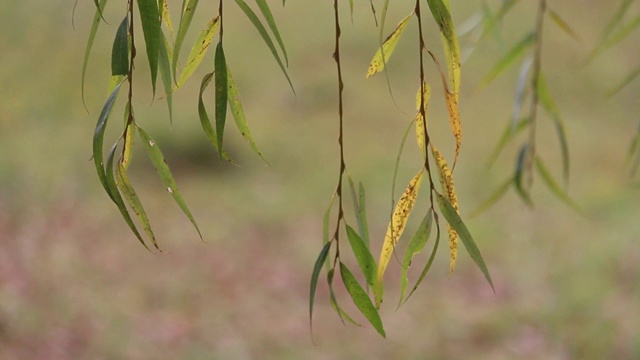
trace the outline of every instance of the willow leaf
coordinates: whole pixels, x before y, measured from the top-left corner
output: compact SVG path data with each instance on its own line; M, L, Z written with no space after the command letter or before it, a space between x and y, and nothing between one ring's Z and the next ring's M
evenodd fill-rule
M535 162L536 170L545 184L553 194L571 208L577 212L582 214L583 212L581 208L577 205L559 185L554 179L550 172L543 162L539 156L535 156Z
M530 171L525 164L526 154L528 147L527 145L523 145L519 151L516 163L516 167L514 177L514 183L516 190L518 194L528 207L532 207L533 203L530 197L529 192L527 186L523 182L525 174Z
M438 167L438 172L442 189L445 194L447 199L456 211L457 213L459 211L459 207L454 183L452 173L445 159L436 147L432 143L431 145L432 153ZM448 231L450 254L450 260L449 273L452 273L455 267L456 263L458 248L458 235L451 225L448 226Z
M419 254L423 249L427 242L432 228L433 216L433 210L430 208L421 223L409 244L408 245L402 263L400 289L400 297L398 307L403 303L408 283L408 276L407 276L409 268L415 255Z
M287 80L293 92L296 93L285 66L277 50L266 29L261 22L253 10L242 0L235 0L236 3L241 9L259 33L265 43L269 49L280 68Z
M377 310L364 290L357 281L351 272L344 263L340 262L340 274L346 289L356 306L360 311L369 321L381 336L386 337L386 336L381 319Z
M511 176L505 180L488 198L475 209L470 213L469 217L472 218L489 208L497 202L506 192L510 186L514 184L514 178L515 177Z
M116 142L108 153L106 165L106 175L105 179L107 187L110 189L107 191L111 193L113 202L116 204L123 218L129 227L142 245L148 250L150 250L136 227L118 190L114 174L114 156L118 143Z
M444 48L449 76L450 87L454 95L456 102L458 101L459 92L461 77L461 62L459 45L452 18L448 8L448 4L442 0L427 0L429 7L434 18L440 29Z
M187 33L190 26L196 9L198 4L199 0L183 0L183 4L180 21L173 51L172 62L172 71L174 79L177 79L176 72L180 51L184 42Z
M425 145L426 143L427 120L423 118L423 115L421 109L421 102L424 110L424 114L426 115L431 93L430 86L426 83L424 83L421 88L422 91L418 90L416 98L416 105L417 111L415 119L416 135L417 144L421 151L424 159L426 155Z
M168 28L170 38L173 40L174 36L174 32L173 23L172 23L168 5L167 0L162 0L162 7L161 14L162 22L166 23L167 30Z
M83 104L85 104L84 91L84 87L87 69L88 67L88 62L98 28L100 24L102 17L102 13L106 5L107 0L100 0L95 13L87 42L85 49L81 74L81 96Z
M151 227L150 222L142 204L129 178L124 165L121 163L116 167L117 186L123 196L133 211L146 234L156 249L160 250L154 234Z
M481 271L495 293L495 289L490 275L486 265L477 246L465 224L449 201L445 197L438 193L436 194L438 203L442 214L450 225L452 226L459 235L467 251Z
M225 56L222 44L222 41L219 41L215 52L214 66L215 96L215 111L216 133L217 144L221 150L223 147L223 143L224 129L226 121L226 117L228 96L228 75Z
M348 225L346 225L347 236L355 257L362 271L369 286L373 286L376 278L376 266L375 261L367 245L360 237L353 228Z
M165 95L167 103L169 115L170 123L173 124L173 119L172 115L173 111L172 92L172 87L171 68L169 50L167 41L163 34L161 34L162 38L162 42L160 40L158 57L159 71L160 75L165 91Z
M377 51L373 58L367 71L366 78L368 78L379 72L383 71L390 57L393 53L409 21L415 13L412 12L399 22L395 29L385 40Z
M141 21L142 28L145 42L145 46L151 74L152 87L154 96L155 97L157 79L159 50L161 39L161 17L158 0L137 0Z
M580 37L573 29L558 13L551 9L547 9L547 13L550 17L553 22L568 35L577 41L582 43L582 39Z
M430 269L432 265L436 255L440 240L440 228L438 220L438 216L437 213L433 213L434 219L436 226L436 238L429 258L416 282L407 296L404 300L405 303L417 289L426 276Z
M318 278L323 265L325 262L329 253L330 248L332 244L331 242L327 242L322 248L315 262L311 278L310 285L309 309L310 323L310 328L312 332L313 309L314 305L315 295L317 287Z
M227 65L227 87L228 95L227 97L231 113L235 121L237 127L243 137L249 144L253 151L258 155L266 162L266 160L257 146L251 134L240 98L238 89L231 72L231 71Z
M341 320L343 324L345 320L357 326L361 327L362 325L357 322L350 317L343 309L339 304L335 295L333 284L333 280L335 272L335 269L331 268L333 269L328 270L327 275L327 280L330 291L330 302L332 307L337 313Z
M149 157L153 164L161 180L166 187L166 189L183 212L191 222L198 233L199 237L203 239L201 232L194 218L186 204L180 192L162 153L159 147L149 134L141 128L137 127L138 132Z
M267 3L265 0L254 0L257 4L276 40L284 57L285 61L288 67L288 57L286 49L275 21L273 16Z
M488 166L492 166L495 161L504 148L516 135L520 133L529 126L530 122L530 118L525 118L519 120L514 128L511 124L507 124L507 125L502 135L488 159Z
M190 52L186 64L181 73L176 85L176 88L181 87L186 81L196 70L202 61L207 51L220 24L218 15L208 22L205 28L201 32Z
M129 71L129 57L128 34L128 16L125 16L117 29L112 48L111 63L111 68L112 76L123 75L127 75Z
M452 172L456 165L460 151L462 139L462 130L457 97L453 94L449 92L445 92L445 95L451 130L455 138L456 146L455 145L454 159L452 167Z
M423 170L421 170L410 182L396 205L392 218L387 230L384 241L378 264L377 279L374 288L374 293L376 301L376 306L379 307L382 301L382 279L390 259L395 249L396 244L403 232L414 205L416 201L422 178Z
M221 155L224 160L228 161L232 161L230 157L225 150L220 148L218 144L216 133L212 125L206 110L203 99L203 94L206 89L213 78L213 73L209 73L204 76L202 80L199 94L198 105L198 111L200 120L205 134L213 146Z
M481 88L487 85L505 70L510 67L513 63L521 57L528 48L532 46L535 41L536 36L535 33L530 33L510 50L492 69L483 79L480 85Z
M538 94L542 106L552 119L559 139L561 151L562 161L563 177L565 188L569 179L569 170L570 166L568 145L567 142L564 122L556 104L549 92L544 77L541 76L538 85Z
M122 82L119 82L113 89L102 109L94 132L93 143L93 156L94 162L99 179L104 189L111 199L115 202L114 196L106 181L106 173L104 163L103 149L104 139L104 135L108 119L120 89Z
M639 77L640 73L640 66L637 66L634 70L630 72L627 76L614 87L607 91L607 96L612 96L616 94L621 90L623 89L634 80Z
M366 207L365 190L363 185L359 182L359 187L357 193L352 177L348 174L348 179L355 211L356 219L358 226L358 232L362 240L363 240L367 247L369 247L369 236L368 225L366 215Z

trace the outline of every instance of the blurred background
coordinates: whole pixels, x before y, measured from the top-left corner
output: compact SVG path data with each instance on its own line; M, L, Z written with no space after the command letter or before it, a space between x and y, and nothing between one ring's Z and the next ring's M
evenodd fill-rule
M571 157L570 195L586 211L583 217L558 201L537 178L533 188L534 210L525 207L512 190L494 207L474 218L465 217L511 174L520 140L508 147L491 169L486 161L510 117L518 66L479 91L480 80L502 56L534 26L534 3L519 4L503 22L503 44L489 38L483 41L464 63L461 102L463 145L455 176L462 211L495 281L495 296L467 255L461 251L457 270L449 277L446 244L422 286L405 306L396 311L399 264L391 262L382 314L388 336L383 340L358 314L344 290L337 293L342 305L365 327L343 326L329 305L326 283L321 279L316 300L313 344L308 327L308 284L312 267L321 246L322 218L336 184L338 172L337 113L332 7L329 2L289 0L283 9L277 0L271 5L290 53L289 71L297 93L293 95L259 35L234 5L228 6L225 30L227 60L235 75L254 137L270 166L253 154L229 122L225 143L239 166L222 164L200 129L196 106L199 80L214 67L210 53L198 72L174 97L175 115L171 126L162 95L152 101L145 56L138 56L134 107L138 122L156 138L203 233L204 244L162 186L141 148L137 148L131 174L165 254L150 253L140 246L99 184L91 158L91 140L99 111L106 98L111 43L126 4L110 2L91 57L85 89L86 111L81 101L80 80L83 53L94 9L93 1L80 1L72 19L73 2L0 1L0 127L0 359L467 359L640 359L640 221L640 193L630 185L625 159L638 123L640 82L634 82L612 98L605 93L638 64L638 34L634 34L587 65L585 61L615 9L609 2L551 3L581 37L578 43L549 20L544 33L543 70L566 123ZM417 77L415 23L410 24L388 67L392 98L384 74L365 81L364 75L377 46L377 30L367 2L357 2L352 21L344 2L342 52L345 84L346 159L350 174L366 187L373 252L377 259L391 209L391 185L394 163L402 134L414 111ZM439 89L439 77L430 63L427 68L434 95L429 111L432 138L450 160L454 144ZM541 113L538 149L554 173L560 179L559 145L550 120ZM416 146L409 140L399 168L398 192L421 166ZM454 19L460 26L478 11L480 2L454 3ZM215 11L211 4L202 3L187 40L188 45ZM386 32L413 9L411 2L391 6ZM118 102L105 142L111 145L118 136L123 102ZM427 17L427 45L441 55L438 31ZM474 45L473 35L460 40L463 50ZM408 225L411 232L428 203L421 197L422 212ZM423 264L428 253L413 261Z

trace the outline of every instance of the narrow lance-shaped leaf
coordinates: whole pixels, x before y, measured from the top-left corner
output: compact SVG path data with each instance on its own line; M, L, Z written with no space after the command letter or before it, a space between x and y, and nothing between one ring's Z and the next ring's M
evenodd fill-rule
M495 293L495 289L487 267L475 242L465 224L451 204L445 197L438 193L436 193L437 199L442 214L450 225L452 226L459 235L465 248L469 254L481 271Z
M217 143L220 149L223 149L223 141L224 129L226 121L226 116L228 96L228 83L227 78L228 74L226 65L226 61L222 44L220 40L216 48L214 66L215 70L214 74L215 88L215 111L216 133L216 137Z
M235 0L236 4L240 7L250 21L254 26L261 36L265 44L266 44L287 80L293 92L296 93L285 66L278 52L265 27L264 27L255 13L243 0Z
M368 247L355 231L355 230L348 225L346 225L347 236L355 257L362 271L369 286L373 286L376 278L376 266L375 261Z
M569 158L569 153L564 123L556 104L549 92L544 77L540 75L540 80L537 88L540 101L542 106L550 116L552 119L559 139L562 158L562 162L563 178L565 186L567 185L569 178L569 169L570 165Z
M396 205L392 218L386 233L378 264L377 277L376 283L374 287L374 293L376 301L376 306L381 306L383 289L382 282L383 276L392 255L395 249L396 244L403 232L414 205L416 201L422 178L423 170L421 170L410 182Z
M472 218L478 215L482 212L489 208L497 202L506 192L510 186L514 184L514 176L509 176L492 194L488 198L475 209L470 213L469 217Z
M422 87L422 93L419 89L416 96L416 105L417 111L415 119L416 137L417 143L422 153L423 157L426 157L425 145L426 143L426 127L427 121L423 118L422 113L420 110L420 104L422 101L425 114L426 114L430 98L431 92L430 86L428 84L424 83Z
M172 110L173 110L172 95L172 81L170 57L169 53L168 44L166 39L162 33L162 40L159 46L159 56L158 60L160 76L165 90L165 95L167 103L169 115L170 123L171 125L173 123Z
M445 95L449 117L450 126L456 142L453 165L452 166L452 172L456 165L460 152L462 137L462 130L457 98L455 95L445 90Z
M459 207L452 174L445 159L436 147L432 143L431 145L432 153L438 167L438 171L442 188L448 200L457 213L459 211ZM449 273L452 273L455 267L456 263L458 247L458 235L450 224L448 227L449 246L450 252L450 260Z
M582 210L569 196L559 185L553 178L553 177L539 156L535 156L535 163L536 169L540 175L543 181L552 192L553 194L567 205L577 212L582 214Z
M551 9L547 9L546 13L548 14L553 22L568 35L580 43L582 41L580 37L573 29L558 13Z
M94 162L99 179L106 192L113 201L115 201L114 196L106 181L106 173L104 165L103 147L104 141L104 135L108 119L120 89L122 81L115 86L105 104L104 105L100 115L94 132L93 143L93 156Z
M180 21L176 37L175 42L172 60L172 72L175 80L177 79L176 72L180 51L181 49L188 30L190 26L196 9L198 4L199 0L183 0L183 4Z
M288 57L286 49L283 41L280 34L274 18L266 1L264 0L255 0L266 21L274 36L281 50L285 60L288 66Z
M350 317L343 309L339 304L335 295L333 284L333 280L335 272L335 269L331 268L327 273L327 280L330 292L330 301L331 305L337 313L341 320L343 324L345 320L354 325L361 327L362 325L357 322Z
M529 76L528 75L533 63L533 56L526 57L521 66L518 77L514 94L514 100L512 105L511 122L511 126L512 130L518 126L518 122L521 118L521 113L523 104L529 88L527 87L528 81Z
M633 81L640 76L640 65L639 65L632 71L621 81L614 87L607 91L607 96L612 96L614 95L624 88Z
M186 64L181 73L176 85L176 88L180 88L195 71L202 61L213 39L213 38L219 27L219 16L217 16L208 22L205 28L201 32L190 52Z
M322 248L316 260L312 273L310 284L309 310L310 322L310 328L312 332L313 307L314 307L315 296L319 275L323 265L329 253L330 248L332 244L331 242L327 242Z
M348 174L348 180L356 217L357 222L358 226L358 232L361 238L368 248L369 246L369 238L368 225L367 223L365 205L366 207L365 198L365 190L363 185L359 182L359 189L357 193L354 182L350 174Z
M408 245L403 259L400 279L400 297L398 307L402 304L405 296L408 282L408 276L407 276L409 268L415 255L419 254L423 249L427 242L431 231L433 219L433 210L430 208L425 216L416 232Z
M128 35L128 16L125 17L118 27L112 48L111 63L111 68L112 76L123 75L127 75L129 71L129 58Z
M323 217L323 244L327 244L329 241L329 220L332 208L336 197L336 193L334 192L331 198L329 205L326 210ZM328 272L330 266L329 261L326 261L326 268Z
M518 121L515 129L511 124L507 124L503 133L491 154L488 160L488 166L492 166L495 161L504 148L516 135L520 133L529 126L530 122L530 118L523 118Z
M249 144L253 151L262 158L266 162L261 152L258 148L251 134L240 98L239 92L228 65L227 68L227 90L228 94L227 98L231 112L237 127L243 137Z
M526 174L532 170L528 169L525 164L526 152L528 151L528 147L525 143L521 148L518 154L515 171L514 178L514 183L516 190L518 194L527 206L532 207L533 203L530 197L528 190L528 185L523 182Z
M159 147L149 134L141 128L137 127L138 132L149 157L153 164L161 180L169 193L193 225L202 240L202 235L198 226L194 218L186 204L180 192L162 153Z
M434 215L434 220L436 224L436 238L430 256L421 273L416 282L407 296L403 302L409 301L408 300L417 289L426 276L430 269L432 265L439 247L440 237L440 228L438 214L434 212L433 217Z
M488 84L505 70L511 66L518 58L524 54L524 53L535 41L536 36L535 33L530 33L510 50L492 69L483 79L481 82L480 89Z
M198 105L198 111L202 127L207 137L213 146L221 155L224 160L228 161L232 161L230 157L225 150L220 148L218 144L216 133L212 125L207 113L206 108L204 104L203 98L203 94L206 89L213 78L213 73L209 73L204 76L202 80L199 94Z
M106 168L106 175L105 180L113 201L117 206L123 218L129 227L142 245L148 250L150 250L136 227L118 190L114 174L114 156L118 143L116 142L111 149L107 157Z
M355 305L360 311L369 321L381 336L386 337L386 336L381 319L377 310L364 290L357 281L347 266L340 262L340 269L341 277L345 286Z
M81 95L83 104L85 104L84 93L84 88L86 73L88 66L88 62L98 28L100 24L102 17L102 12L106 6L107 0L100 0L95 13L87 42L85 49L81 74Z
M450 86L456 102L458 101L459 92L461 77L461 61L459 45L453 22L448 8L448 4L440 0L427 0L429 6L432 14L440 29L442 36L442 40L446 57L446 61L449 74L449 78Z
M151 75L153 94L155 96L158 69L158 62L159 50L161 39L161 18L158 0L137 0L145 42L145 46L149 64Z
M367 71L366 78L368 78L384 70L386 64L393 53L401 36L403 33L409 21L412 17L414 13L412 12L398 23L395 30L390 34L377 51L373 58Z
M162 0L162 9L161 13L162 21L166 24L167 30L168 28L170 38L173 40L174 36L174 32L173 25L172 23L168 5L167 0Z

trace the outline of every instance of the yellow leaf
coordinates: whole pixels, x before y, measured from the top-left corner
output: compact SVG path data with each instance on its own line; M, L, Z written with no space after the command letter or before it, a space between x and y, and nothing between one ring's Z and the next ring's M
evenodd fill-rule
M446 161L438 149L431 143L431 150L437 164L442 188L445 195L456 212L459 212L459 208L452 173ZM454 229L448 224L448 230L450 253L450 274L454 270L456 262L458 245L458 235Z
M419 148L424 152L426 140L426 120L424 120L421 112L420 111L420 104L422 99L424 105L425 115L430 97L430 89L429 85L425 83L422 88L422 96L420 90L418 90L416 98L416 107L418 111L415 118L416 133L416 137Z
M454 158L452 169L455 169L460 150L461 145L462 131L459 110L456 95L450 92L445 91L447 106L451 128L456 141L455 153Z
M371 61L366 77L368 78L383 70L387 61L388 61L409 21L414 14L413 12L400 21L396 28L383 43Z
M379 306L382 300L382 279L387 266L392 255L398 240L401 236L403 232L417 197L421 182L423 171L422 169L409 183L407 187L397 203L390 223L386 233L378 265L376 284L374 291L377 306Z
M169 31L169 35L173 40L174 33L168 6L167 0L163 0L162 3L162 12L161 17L162 15L162 20L166 25Z

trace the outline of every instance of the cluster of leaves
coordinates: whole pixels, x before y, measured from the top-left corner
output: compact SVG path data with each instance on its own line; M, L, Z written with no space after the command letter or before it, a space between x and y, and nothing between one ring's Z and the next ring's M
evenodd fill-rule
M172 119L172 94L190 78L203 60L216 35L218 39L214 56L213 71L205 75L201 82L198 103L198 111L203 131L222 159L232 161L223 146L224 134L228 108L239 131L257 155L262 156L251 135L236 85L229 65L226 61L223 44L223 0L219 2L218 12L203 28L191 49L184 65L180 65L180 54L198 5L199 0L183 0L180 10L180 22L175 33L167 0L128 0L124 17L117 28L112 48L110 94L99 116L93 139L93 157L97 173L106 193L117 206L124 219L139 241L149 250L147 243L136 225L135 218L155 248L160 249L145 210L131 182L127 171L133 155L134 139L139 138L166 189L202 237L197 224L178 188L171 172L157 143L136 121L133 105L134 62L136 54L135 18L140 20L151 77L151 85L155 99L158 75L162 81L170 119ZM249 19L258 31L286 78L291 83L286 69L288 58L286 50L270 9L265 0L254 0L264 20L260 20L256 12L242 0L234 0L238 7ZM103 151L105 130L122 85L128 83L128 96L124 111L124 130L105 157ZM90 54L99 26L104 20L103 14L108 0L94 0L96 9L85 52L82 74L83 89ZM204 93L213 79L215 99L214 124L210 120L205 106ZM135 17L135 1L140 17ZM119 148L119 157L115 159Z
M440 239L440 215L447 221L450 254L449 271L454 271L460 240L493 289L493 283L486 265L474 240L459 214L459 206L453 179L453 171L460 151L462 134L458 104L461 75L460 68L460 51L447 0L426 0L430 13L440 30L447 73L442 70L435 54L427 47L423 35L422 0L416 0L414 10L402 20L383 42L382 37L389 1L384 1L380 24L380 46L372 60L366 75L370 77L383 70L411 20L415 19L418 36L419 64L420 71L417 75L420 85L416 98L416 113L409 126L402 141L394 175L394 185L399 161L409 132L414 129L417 143L422 155L422 162L417 173L410 181L395 205L384 239L378 262L374 258L371 251L365 206L365 191L363 185L359 184L357 191L353 180L348 173L344 159L342 95L343 85L341 75L340 50L340 28L338 0L333 0L336 25L336 44L334 56L337 66L339 90L340 165L338 185L324 218L323 246L317 258L312 274L310 292L310 319L312 319L314 300L320 274L324 266L330 293L330 302L342 320L357 324L340 306L335 295L333 280L337 269L344 285L354 304L380 335L385 336L385 331L378 311L383 301L385 272L400 240L417 202L423 179L427 178L429 186L428 205L419 227L408 244L402 261L400 298L398 306L402 305L419 286L430 269L436 255ZM450 124L455 141L453 165L449 165L430 137L427 124L427 111L431 92L424 69L425 53L429 55L438 69ZM408 294L408 271L414 257L423 250L434 230L436 238L431 253L418 278ZM366 283L363 287L342 259L340 241L342 229L346 233L350 248L358 264ZM348 224L343 207L343 180L348 179L358 231ZM330 213L336 198L338 199L338 212L333 237L329 236ZM440 188L433 182L436 175L439 179ZM334 256L330 257L332 248Z

